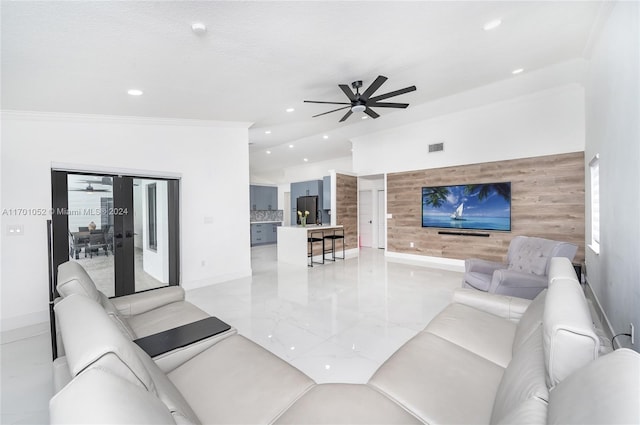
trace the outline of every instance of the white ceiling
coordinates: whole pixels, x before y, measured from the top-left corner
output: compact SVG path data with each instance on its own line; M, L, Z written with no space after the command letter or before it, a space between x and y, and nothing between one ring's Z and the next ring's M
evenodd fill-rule
M350 143L344 134L362 134L385 125L385 117L406 112L429 101L513 77L511 70L524 67L526 73L574 58L582 58L601 2L491 2L479 1L461 2L339 1L309 2L235 1L165 2L155 1L9 2L2 0L2 109L252 122L249 132L251 172L260 172L303 164L303 157L313 162L350 155ZM415 84L418 90L389 100L410 103L409 110L376 109L381 118L363 121L357 113L343 123L337 123L345 111L314 118L310 116L332 109L331 105L303 104L303 99L345 102L346 98L336 85L363 79L365 88L380 74L389 78L376 95ZM504 23L494 31L483 31L483 24L498 17ZM190 30L193 22L204 22L209 29L201 36ZM132 97L125 92L132 87L144 90L144 96ZM291 106L296 112L284 112Z

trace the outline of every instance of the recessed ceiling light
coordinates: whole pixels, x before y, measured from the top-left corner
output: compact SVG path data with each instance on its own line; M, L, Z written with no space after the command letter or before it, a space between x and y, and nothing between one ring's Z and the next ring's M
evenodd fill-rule
M523 68L519 68L514 70L513 69L512 74L516 75L521 73L525 70Z
M293 148L294 146L295 145L291 144L290 143L289 148Z
M489 31L494 29L500 26L502 22L500 19L494 19L484 24L483 28L485 31Z
M128 94L132 96L141 96L143 93L143 91L138 89L131 89L127 91Z
M331 366L330 364L326 364L325 367L326 370L328 370L332 367Z
M327 135L323 135L323 139L325 139L325 140L329 138L329 136Z
M287 107L286 112L293 112L296 110L293 108L288 108Z
M304 158L303 160L304 162L308 162L308 158Z
M271 130L267 130L266 129L265 134L271 134Z
M202 34L206 32L207 28L205 24L200 22L198 22L192 24L192 31L197 34Z
M361 119L364 120L368 119L368 116L362 116Z
M267 149L266 154L271 154L272 153L269 149L268 151Z

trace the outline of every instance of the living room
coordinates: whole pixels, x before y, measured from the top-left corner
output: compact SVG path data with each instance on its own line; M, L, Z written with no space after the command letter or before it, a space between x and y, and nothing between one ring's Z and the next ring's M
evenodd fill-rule
M266 168L250 172L259 154L263 156L269 118L256 127L249 115L243 121L220 114L200 119L168 118L130 97L99 111L91 102L100 92L87 92L84 108L69 109L62 92L29 74L36 71L20 59L21 69L10 62L22 58L17 52L36 46L42 56L49 46L41 40L23 41L25 26L26 16L38 16L37 23L57 34L46 13L3 2L2 210L51 208L51 168L98 172L153 174L181 179L181 286L188 292L251 276L255 272L247 227L250 183L284 185L293 181L317 177L317 170L337 169L358 176L384 175L387 205L387 246L381 261L392 259L458 267L465 258L503 259L512 236L529 235L576 242L579 248L576 260L584 263L587 291L609 333L628 333L631 324L640 325L640 302L638 238L640 234L637 214L640 210L638 126L639 12L638 3L600 3L590 12L575 13L576 21L588 16L588 32L580 32L578 55L567 57L550 48L548 63L512 76L512 68L502 70L506 78L434 93L428 101L413 103L407 109L326 132L334 139L347 139L353 148L349 155L280 168L279 172ZM440 235L419 225L419 189L441 171L493 181L512 181L514 196L513 232L488 238L463 238ZM2 334L40 326L49 320L47 289L48 279L45 216L18 216L2 215ZM82 74L92 71L96 85L104 85L107 91L123 91L98 71L103 55L98 45L95 58L63 57ZM599 250L593 243L590 165L597 156L600 164ZM427 153L428 144L445 143L443 152ZM618 338L617 344L639 351L629 338ZM331 83L337 99L340 94L334 84L350 82L351 75ZM8 236L9 226L19 226L22 236ZM442 184L472 183L458 178L442 180ZM381 72L374 66L367 70L369 81ZM417 84L419 93L439 87ZM521 46L522 56L512 59L527 60L527 48ZM162 104L162 97L157 95L149 104ZM302 143L306 136L281 143ZM170 58L161 61L162 66L171 66ZM482 57L469 61L479 67ZM248 148L249 140L258 144L258 148ZM406 180L416 180L407 190ZM337 123L339 114L327 119Z

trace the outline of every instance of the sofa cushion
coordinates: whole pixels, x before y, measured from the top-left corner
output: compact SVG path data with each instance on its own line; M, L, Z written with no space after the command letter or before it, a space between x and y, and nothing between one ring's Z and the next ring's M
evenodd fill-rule
M424 331L429 332L464 348L504 368L508 365L511 360L513 340L516 327L515 323L505 319L463 304L453 303L448 306L427 325Z
M549 397L545 379L545 373L544 352L542 344L542 329L540 323L537 328L528 339L523 342L521 348L515 352L512 360L506 369L497 391L492 413L491 423L504 423L505 419L513 415L512 411L523 412L529 410L521 407L530 399L537 399L545 405Z
M140 338L200 320L210 317L209 315L191 303L184 301L178 301L163 306L128 318L127 320L134 333L136 338Z
M196 415L204 423L270 423L278 417L303 394L315 384L311 379L287 363L256 344L239 335L233 335L219 342L169 373L168 376L189 403Z
M518 251L514 253L510 260L508 267L509 269L542 276L546 274L547 264L550 253L553 248L555 241L531 237L529 237L520 244Z
M549 386L554 386L578 369L597 358L599 350L599 340L595 332L588 305L581 287L575 279L567 279L559 278L554 280L547 292L543 317L543 341ZM553 261L565 263L565 267L573 267L567 258L554 258Z
M513 343L513 354L521 347L523 342L527 340L540 326L542 322L546 298L547 290L545 289L534 298L522 316L516 327Z
M603 356L561 382L550 392L548 419L547 424L640 424L640 354L628 349L620 349Z
M429 332L421 332L399 349L378 369L369 382L369 384L402 405L426 423L489 423L495 395L504 371L502 367Z
M100 293L97 289L93 281L82 266L78 263L74 261L68 261L58 266L57 283L56 289L61 296L66 297L72 294L79 294L84 295L97 302L100 302Z
M351 384L322 384L314 387L306 393L289 408L276 420L275 424L378 424L420 424L420 421L397 404L375 390L365 385Z
M101 367L134 383L142 386L149 391L156 391L150 375L138 356L131 341L126 338L117 328L98 303L82 295L72 294L56 304L55 310L66 351L67 362L73 378L90 367Z

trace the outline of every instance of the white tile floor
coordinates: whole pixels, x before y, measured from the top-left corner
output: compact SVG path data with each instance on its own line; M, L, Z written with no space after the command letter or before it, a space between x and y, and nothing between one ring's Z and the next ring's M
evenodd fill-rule
M275 245L252 248L252 277L217 284L191 291L187 295L188 300L237 328L239 332L292 364L318 382L366 382L377 368L399 347L419 331L449 302L453 289L460 286L462 273L430 268L419 265L387 261L382 250L362 249L359 257L307 268L277 266ZM48 423L48 399L52 396L51 357L48 324L4 334L0 348L1 364L1 424Z

